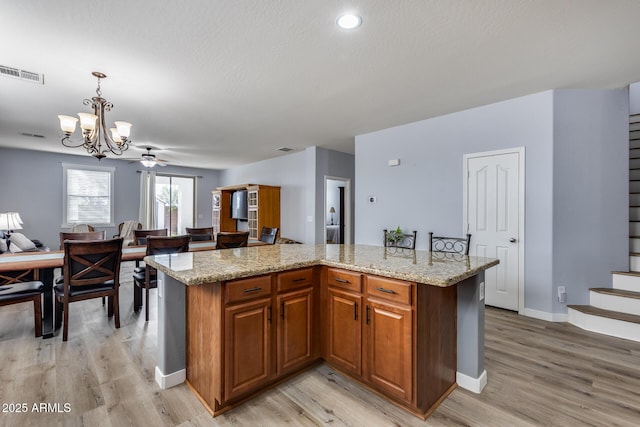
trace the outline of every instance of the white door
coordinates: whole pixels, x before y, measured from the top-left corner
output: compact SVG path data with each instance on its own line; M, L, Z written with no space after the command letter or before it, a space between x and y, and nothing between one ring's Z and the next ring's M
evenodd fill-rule
M500 264L485 271L485 304L517 311L523 308L523 289L523 255L524 215L524 148L494 152L465 155L465 167L467 171L466 200L466 216L468 232L472 234L469 254L500 259Z

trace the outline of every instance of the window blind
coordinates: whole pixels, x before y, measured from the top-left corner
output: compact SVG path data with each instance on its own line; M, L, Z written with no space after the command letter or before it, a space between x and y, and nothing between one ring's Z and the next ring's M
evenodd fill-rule
M66 170L67 174L67 198L66 202L67 206L67 223L107 224L111 222L111 202L111 172L106 171L73 169L70 168Z

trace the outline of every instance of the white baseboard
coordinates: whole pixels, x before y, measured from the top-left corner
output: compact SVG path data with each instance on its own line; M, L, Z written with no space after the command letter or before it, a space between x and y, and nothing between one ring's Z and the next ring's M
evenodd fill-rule
M156 366L155 373L155 378L156 382L160 387L162 389L167 389L183 383L186 379L186 368L173 373L166 375L163 374L158 366Z
M484 370L479 378L474 378L459 372L456 373L456 381L459 386L474 393L479 394L484 388L487 384L487 372L488 371Z
M536 310L525 308L523 314L525 316L541 320L552 322L567 322L569 318L567 313L552 313Z

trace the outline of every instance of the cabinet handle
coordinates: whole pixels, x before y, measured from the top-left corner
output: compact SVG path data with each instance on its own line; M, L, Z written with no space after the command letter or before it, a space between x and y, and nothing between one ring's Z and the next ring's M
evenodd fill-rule
M354 302L354 320L358 321L358 303L356 302Z
M296 283L299 282L305 281L307 279L304 277L300 277L302 278L297 278L292 280L292 282Z
M377 287L376 290L379 291L390 294L396 294L396 292L394 290L390 289L386 289L381 287Z
M281 302L281 319L284 320L285 318L284 309L285 307L284 302Z
M369 318L370 308L367 304L366 309L366 324L369 324L370 319Z
M271 323L272 321L272 308L271 304L268 308L268 322Z
M243 290L243 293L248 293L256 291L259 291L263 289L260 287L255 287L253 288L248 288Z
M333 280L340 283L351 283L347 280L334 277Z

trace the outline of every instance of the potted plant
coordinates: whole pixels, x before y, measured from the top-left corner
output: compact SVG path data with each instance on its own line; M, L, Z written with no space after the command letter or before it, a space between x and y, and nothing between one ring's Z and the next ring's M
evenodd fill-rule
M396 244L404 239L404 234L399 225L395 230L391 230L387 232L385 237L389 245L396 245Z

